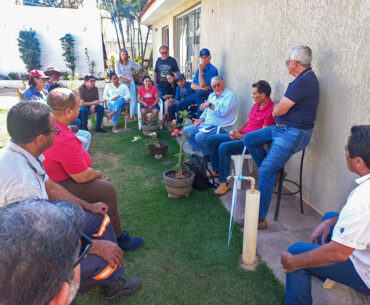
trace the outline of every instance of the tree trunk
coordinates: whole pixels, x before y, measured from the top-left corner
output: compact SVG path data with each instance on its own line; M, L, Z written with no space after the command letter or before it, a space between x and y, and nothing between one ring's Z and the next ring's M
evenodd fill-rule
M118 32L117 25L115 19L116 18L112 18L112 22L114 25L115 30L118 44L119 50L121 49L121 45Z
M144 47L143 56L143 62L144 64L144 60L146 52L146 51L148 40L149 35L151 28L150 26L147 26L147 33Z
M120 16L118 15L117 19L118 19L119 30L120 30L122 42L124 48L126 49L124 35L122 25Z

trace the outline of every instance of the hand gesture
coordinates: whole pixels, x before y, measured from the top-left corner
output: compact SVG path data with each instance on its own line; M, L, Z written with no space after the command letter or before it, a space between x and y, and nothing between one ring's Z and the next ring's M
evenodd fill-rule
M292 264L291 259L293 256L292 254L286 251L283 251L281 255L281 263L283 267L286 274L288 274L296 270L298 269Z
M77 125L71 125L71 130L73 133L77 133L79 130L79 129Z
M321 240L322 244L326 243L326 240L330 232L330 225L324 221L325 222L320 223L320 224L313 232L309 240L309 242L314 243L319 243L319 239L317 238L321 237Z
M204 65L203 64L199 64L199 72L203 71L204 67Z
M108 207L105 203L101 202L97 202L95 203L89 204L89 211L94 214L106 215L104 214L106 214L108 210Z
M193 122L193 126L199 126L203 121L199 119L195 119L193 118L191 119L195 122Z
M120 267L123 260L123 252L117 244L111 241L107 240L93 240L93 245L88 252L90 254L94 254L104 259L113 269L116 265Z
M201 111L204 111L207 107L208 109L209 103L207 102L203 102L205 103L202 103L199 107Z

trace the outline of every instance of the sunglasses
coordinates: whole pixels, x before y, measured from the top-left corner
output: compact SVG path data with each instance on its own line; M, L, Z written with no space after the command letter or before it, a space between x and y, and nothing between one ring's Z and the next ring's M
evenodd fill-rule
M82 260L86 255L88 251L91 247L93 243L93 241L86 235L82 233L81 232L80 243L80 249L79 256L78 260L74 263L73 268L74 268L79 264L80 264Z

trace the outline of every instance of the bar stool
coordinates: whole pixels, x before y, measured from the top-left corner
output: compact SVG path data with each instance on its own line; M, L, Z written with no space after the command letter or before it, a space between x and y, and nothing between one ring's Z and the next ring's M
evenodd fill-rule
M303 149L302 152L300 165L299 182L299 183L296 182L289 179L284 178L284 166L279 172L280 175L278 187L278 191L273 193L278 194L277 199L275 211L274 220L277 221L279 213L281 196L288 195L294 195L298 193L299 193L300 201L300 207L302 215L304 212L303 208L302 189L302 184L303 164L305 152L305 149ZM284 181L285 181L295 185L299 188L298 189L297 191L293 192L282 193L283 180Z

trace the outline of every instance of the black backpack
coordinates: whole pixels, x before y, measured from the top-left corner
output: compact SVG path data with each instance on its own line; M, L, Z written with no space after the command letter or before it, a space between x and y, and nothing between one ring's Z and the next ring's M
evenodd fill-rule
M194 177L193 187L196 189L201 191L211 187L215 188L219 187L218 186L217 182L216 184L214 178L211 173L207 166L207 162L202 158L197 155L193 154L185 161L184 165L189 169L195 173L195 179ZM207 170L211 175L212 182L213 183L209 182L209 178L207 176Z

